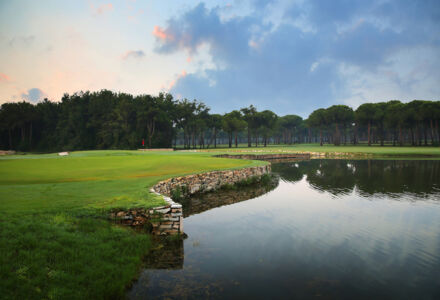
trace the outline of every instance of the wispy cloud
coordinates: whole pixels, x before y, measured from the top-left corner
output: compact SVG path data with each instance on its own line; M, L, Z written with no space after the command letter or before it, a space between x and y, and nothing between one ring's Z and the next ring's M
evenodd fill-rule
M144 51L140 50L130 50L132 51L127 51L127 52L123 54L121 58L124 60L131 59L140 59L144 57L145 57L145 55Z
M176 84L179 80L184 78L188 75L187 74L186 70L184 70L179 74L178 74L176 79L172 80L169 86L168 90L171 90Z
M96 7L93 3L89 5L92 11L95 15L101 15L105 13L113 10L113 4L111 3L104 3L97 6Z
M0 82L7 82L11 81L10 77L7 75L3 73L0 73Z
M172 35L169 33L168 33L159 26L155 26L152 33L157 39L164 41L169 40L174 40L173 35Z
M35 40L35 36L33 35L27 35L25 36L17 36L12 38L9 42L9 46L13 47L18 46L25 46L27 47L31 45Z

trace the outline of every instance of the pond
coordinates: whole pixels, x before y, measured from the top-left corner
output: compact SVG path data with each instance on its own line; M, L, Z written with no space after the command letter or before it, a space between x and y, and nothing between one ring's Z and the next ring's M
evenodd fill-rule
M145 263L144 269L128 294L131 299L153 298L190 299L282 299L318 297L325 299L363 299L382 298L405 299L440 299L440 160L312 160L273 164L273 172L279 176L279 182L267 187L259 186L203 196L184 203L184 230L188 237L183 241L172 241L158 244L157 249Z

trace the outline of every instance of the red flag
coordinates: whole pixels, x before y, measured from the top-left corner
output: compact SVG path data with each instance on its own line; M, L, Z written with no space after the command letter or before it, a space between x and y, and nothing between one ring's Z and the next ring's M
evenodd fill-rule
M146 145L145 144L145 142L143 138L142 140L142 146Z

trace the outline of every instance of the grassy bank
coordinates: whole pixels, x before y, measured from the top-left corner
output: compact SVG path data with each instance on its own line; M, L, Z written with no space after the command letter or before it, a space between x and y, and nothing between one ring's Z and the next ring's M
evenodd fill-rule
M225 145L219 145L218 149L209 148L202 151L215 152L234 152L251 153L256 152L260 153L307 152L337 153L371 154L373 156L392 156L397 157L401 156L406 157L436 157L440 158L440 147L409 147L411 146L403 147L393 147L392 145L380 146L376 145L372 146L362 145L355 146L349 145L344 146L344 145L339 146L329 145L320 146L319 144L306 144L284 145L269 145L266 147L261 146L248 148L246 144L239 144L238 148L233 147L229 148Z
M137 274L143 255L147 254L150 246L149 235L137 234L132 230L111 224L105 217L108 210L118 207L124 208L140 206L150 207L162 204L163 200L149 193L148 188L158 181L173 176L219 169L237 168L262 163L214 158L207 153L172 152L144 153L136 151L90 151L73 153L67 157L60 157L55 154L6 156L0 158L0 266L0 288L3 297L13 299L52 298L105 298L123 297L126 287Z

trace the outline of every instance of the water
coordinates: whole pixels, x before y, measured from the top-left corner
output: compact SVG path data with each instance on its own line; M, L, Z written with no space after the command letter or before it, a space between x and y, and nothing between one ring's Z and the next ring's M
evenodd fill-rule
M235 199L228 202L223 200L216 201L212 194L184 205L187 211L183 226L188 238L183 241L161 243L148 261L138 280L128 294L129 298L214 299L286 299L297 298L344 299L440 299L440 161L383 161L313 160L273 165L273 172L280 175L279 183L265 188L242 189L224 198Z

